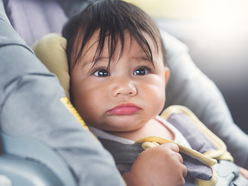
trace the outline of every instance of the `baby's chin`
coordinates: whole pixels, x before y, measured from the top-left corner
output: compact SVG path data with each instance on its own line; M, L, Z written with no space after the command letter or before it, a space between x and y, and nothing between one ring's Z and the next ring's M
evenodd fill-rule
M101 127L103 128L95 127L98 128L106 132L111 133L122 133L131 132L137 130L136 128L126 127L127 126L123 127L125 126L119 127L120 126L116 127L113 127L110 126L106 127Z
M104 131L110 133L128 133L138 130L136 129L121 128L118 128L116 129L101 129Z
M136 131L144 127L147 123L147 122L151 120L152 119L142 117L142 119L137 113L136 115L124 116L119 116L109 117L105 118L100 121L100 120L93 122L86 123L90 126L92 126L99 129L109 133L118 135L118 133L131 133Z

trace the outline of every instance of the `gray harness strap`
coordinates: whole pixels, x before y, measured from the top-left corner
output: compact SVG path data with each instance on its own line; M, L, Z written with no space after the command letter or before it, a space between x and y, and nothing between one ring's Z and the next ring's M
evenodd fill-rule
M104 147L111 153L115 160L116 164L133 164L136 160L139 155L143 150L143 149L140 144L124 144L114 141L100 138L100 140ZM190 180L197 178L205 180L210 180L212 177L212 172L211 168L210 168L197 159L186 154L180 152L184 160L183 164L187 167L188 171L187 175L186 175L185 179Z
M133 164L136 160L139 155L143 150L143 149L141 146L141 144L131 144L133 145L128 144L124 144L110 140L99 138L101 139L99 139L105 148L106 149L111 153L114 158L116 164L125 164L129 163Z
M135 162L139 155L143 150L140 144L124 144L114 141L100 138L99 139L105 148L111 153L115 160L116 164L131 165ZM217 162L217 164L212 167L218 174L218 181L216 186L248 186L248 180L244 178L240 173L239 175L239 170L238 166L231 162L223 160ZM197 178L204 180L210 180L212 177L212 169L197 159L181 152L180 153L183 158L183 163L187 168L187 174L185 178L186 181L185 186L196 186L194 183L194 179Z

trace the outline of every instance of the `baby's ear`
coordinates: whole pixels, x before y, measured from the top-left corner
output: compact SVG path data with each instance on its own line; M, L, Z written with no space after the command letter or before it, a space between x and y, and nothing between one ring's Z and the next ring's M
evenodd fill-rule
M64 89L67 97L70 99L69 90L70 81L70 77L68 71L68 62L66 52L66 48L67 42L65 38L58 34L48 34L41 39L32 46L32 48L34 51L37 57L49 70L57 76L61 85Z
M167 67L165 67L165 82L166 86L169 80L170 74L170 69Z

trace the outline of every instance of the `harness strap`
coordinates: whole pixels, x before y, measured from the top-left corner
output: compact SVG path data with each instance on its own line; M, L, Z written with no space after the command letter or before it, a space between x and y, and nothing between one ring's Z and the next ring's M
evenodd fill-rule
M105 148L106 149L111 153L114 158L116 164L125 164L129 163L133 164L136 160L137 158L143 150L142 146L141 145L143 144L131 144L133 145L127 144L123 144L115 141L99 138L100 141Z
M239 170L238 166L233 163L229 161L223 160L218 161L218 163L210 167L201 162L200 160L180 151L183 158L183 163L187 168L187 174L185 178L185 186L207 186L211 185L220 186L248 186L248 181L240 173L239 175ZM99 139L105 148L111 153L115 160L116 164L128 165L126 167L130 167L136 160L140 154L144 150L142 147L142 143L132 144L124 144L114 141L101 138ZM217 184L213 174L218 174L218 179Z
M115 141L99 138L101 139L99 139L105 148L111 153L115 160L116 164L133 164L136 160L141 152L144 151L144 150L141 143L133 144L123 144ZM213 176L211 168L203 163L199 160L198 159L184 153L180 151L181 156L182 154L183 160L183 164L187 167L188 171L187 175L186 175L185 179L189 179L188 180L196 178L207 181L211 180Z

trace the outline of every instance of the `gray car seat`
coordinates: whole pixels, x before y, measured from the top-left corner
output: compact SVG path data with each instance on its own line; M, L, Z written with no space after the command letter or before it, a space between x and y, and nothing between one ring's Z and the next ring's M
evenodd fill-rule
M69 185L72 186L76 186L75 179L72 174L65 162L54 150L43 142L33 138L14 137L4 133L0 131L1 140L0 171L0 175L5 175L9 179L12 186L24 185L27 186L65 186ZM5 1L5 7L14 7L8 10L12 12L10 14L14 13L16 8L23 6L22 3L27 3L24 5L27 9L29 4L33 2L29 1ZM46 2L48 3L42 3L50 10L54 10L53 3ZM28 25L28 23L24 23L27 20L23 19L24 22L16 22L12 19L13 27L15 24ZM31 39L33 39L38 36L31 37L29 34L27 36L23 35L23 37L27 39L27 43ZM58 31L58 25L54 25L57 29L45 30L48 32L52 31L54 32ZM33 3L33 6L41 6L38 1ZM0 180L0 185L4 185L3 184ZM35 32L39 35L41 33Z
M39 141L36 139L25 137L16 137L5 134L2 132L0 133L1 139L1 143L0 168L0 174L7 176L10 179L13 186L21 185L26 186L76 186L75 178L73 176L65 162L54 150L43 142Z

